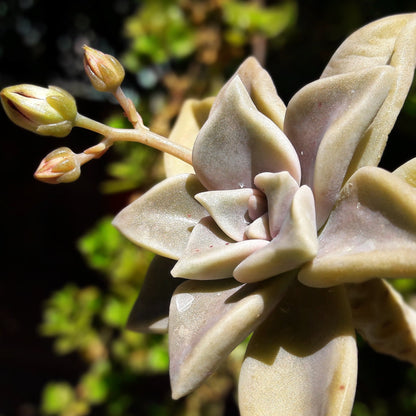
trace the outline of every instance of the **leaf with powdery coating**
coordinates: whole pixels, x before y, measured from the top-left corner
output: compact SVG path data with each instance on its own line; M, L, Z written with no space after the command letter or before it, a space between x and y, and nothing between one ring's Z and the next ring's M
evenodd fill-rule
M132 331L148 333L166 333L168 328L168 318L170 301L173 293L179 284L183 283L184 279L176 279L171 276L170 272L174 265L174 260L156 256L152 261L149 267L138 297L130 313L126 327Z
M238 242L233 242L227 235L222 232L211 217L205 217L197 224L192 232L189 242L184 253L171 271L172 276L198 280L222 279L231 277L234 269L240 262L255 251L260 249L269 244L269 242L264 240L246 240Z
M390 285L382 279L374 279L360 284L350 284L346 285L347 293L350 301L353 318L356 329L370 345L375 350L381 353L387 354L399 359L404 360L416 365L416 311L406 304L401 295Z
M169 136L170 140L187 148L192 149L196 138L199 131L207 119L215 97L210 97L203 100L189 99L185 101L181 108L180 112ZM185 173L194 173L193 166L167 153L164 153L164 165L166 176L169 177Z
M338 201L319 237L319 250L317 256L300 270L298 277L300 281L306 285L316 287L327 287L345 283L360 283L376 276L382 278L415 278L416 271L416 189L396 175L375 167L365 167L358 170L345 185Z
M266 172L260 174L255 177L255 186L266 195L268 204L268 211L269 231L272 238L277 236L288 213L294 196L299 187L295 180L286 172L272 173Z
M300 170L299 161L293 146L281 130L267 117L257 110L239 76L235 76L221 91L215 102L209 118L202 128L194 145L192 158L195 171L202 184L209 190L253 188L254 178L257 174L266 171L270 172L287 171L298 181L300 180Z
M254 333L249 343L240 374L238 397L241 416L280 416L285 415L308 416L350 416L355 393L357 370L357 352L350 310L343 287L327 289L311 289L299 284L292 286L285 298Z
M248 239L258 239L271 240L269 221L269 218L267 212L252 222L247 228L245 234Z
M314 257L318 250L318 244L315 220L314 202L312 191L306 186L302 186L295 194L289 211L287 216L278 235L266 246L256 251L239 264L234 270L233 275L236 280L246 283L256 282L297 268Z
M194 199L194 195L205 190L194 174L185 174L169 178L156 185L146 193L122 210L113 220L113 224L129 239L136 244L150 250L156 254L173 259L178 259L185 249L193 227L198 223L201 218L206 216L208 212Z
M212 191L196 194L195 199L203 205L217 224L225 234L235 241L240 241L244 239L244 234L248 224L248 214L249 198L253 196L257 192L250 188L245 188L241 189Z
M351 306L355 327L372 348L381 353L387 354L416 365L416 312L404 300L401 295L384 279L373 279L360 284L349 284L345 285ZM412 186L416 188L416 157L397 168L393 174L403 179Z
M238 76L243 83L257 109L271 120L283 131L283 123L286 109L285 105L278 95L272 79L268 73L254 57L249 57L243 62L237 70L234 76ZM224 87L228 85L232 80L232 77ZM217 97L221 97L222 92L221 91Z
M412 186L416 188L416 158L413 158L396 169L393 173L397 176L401 177L403 179Z
M387 97L361 141L351 162L347 177L351 176L358 168L368 165L376 166L382 155L388 135L393 127L407 95L413 79L416 61L416 13L411 14L400 14L387 17L368 24L355 32L344 41L334 54L323 73L322 78L345 73L352 72L381 65L390 65L395 71L394 81Z
M365 132L376 115L387 96L394 78L394 69L388 66L381 66L374 68L321 79L305 86L289 101L285 122L285 131L298 153L302 169L302 183L308 185L313 189L315 197L318 229L324 224L342 186L353 155Z
M177 399L187 394L197 387L213 372L223 359L259 325L285 294L289 284L294 280L294 274L288 274L284 276L279 276L256 285L242 285L232 279L205 282L191 281L186 282L179 286L172 298L169 317L169 339L170 373L173 399Z

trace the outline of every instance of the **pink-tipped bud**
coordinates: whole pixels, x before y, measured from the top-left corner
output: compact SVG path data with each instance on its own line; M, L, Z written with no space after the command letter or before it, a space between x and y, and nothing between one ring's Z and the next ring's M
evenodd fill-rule
M99 91L106 92L114 92L121 84L124 78L125 72L123 67L119 61L112 56L84 45L84 65L85 71L89 78L94 88Z
M66 147L62 147L57 149L56 149L47 155L41 162L34 175L34 177L40 181L52 184L67 183L77 180L80 175L80 164L78 156L70 149Z
M45 88L27 84L11 86L3 89L0 94L3 107L7 115L14 123L23 128L38 134L59 137L65 137L70 133L77 115L77 109L75 99L67 92L61 88L52 86Z

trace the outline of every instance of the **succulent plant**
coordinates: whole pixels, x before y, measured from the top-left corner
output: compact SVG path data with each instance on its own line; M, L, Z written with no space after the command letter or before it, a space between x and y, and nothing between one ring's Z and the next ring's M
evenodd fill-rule
M168 177L119 213L113 222L128 239L157 253L129 320L130 328L141 331L169 332L170 370L173 398L183 397L198 386L239 343L252 333L239 378L239 406L242 415L350 415L355 392L357 369L356 330L378 351L416 364L416 314L384 278L416 277L416 158L391 173L377 167L387 139L405 99L413 78L416 58L416 14L389 16L367 25L350 36L337 50L319 80L306 85L291 100L286 108L277 93L270 77L254 58L248 58L213 100L191 101L184 106L171 136L172 140L192 148L192 167L167 156L165 160Z
M133 330L169 333L170 372L173 398L180 398L199 386L234 348L251 335L239 377L238 398L241 415L349 415L353 406L357 373L356 330L376 350L416 364L416 313L385 279L416 277L416 157L392 172L377 167L389 135L412 83L416 61L416 13L386 17L366 26L349 36L334 54L319 79L305 86L284 106L269 75L254 58L248 58L214 98L186 101L168 140L148 130L133 105L120 89L124 71L113 57L86 47L86 71L97 65L92 82L96 89L113 93L135 129L115 129L78 114L75 107L63 121L104 135L103 141L78 155L66 148L45 158L36 173L39 179L55 183L76 180L82 164L99 157L116 141L137 141L164 151L167 178L122 210L113 222L127 238L156 254L127 325ZM2 102L9 117L19 125L39 133L37 126L50 116L50 106L28 103L20 85L2 91ZM52 107L67 107L68 93L62 92ZM46 124L61 122L63 111ZM25 84L25 90L45 91ZM96 76L105 81L106 89L96 80Z

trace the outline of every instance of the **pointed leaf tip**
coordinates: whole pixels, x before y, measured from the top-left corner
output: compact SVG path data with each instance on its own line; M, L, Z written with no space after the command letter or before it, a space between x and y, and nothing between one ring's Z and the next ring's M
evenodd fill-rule
M113 224L129 239L134 243L164 257L178 259L185 249L193 227L198 223L201 218L207 215L206 210L194 199L194 195L205 190L194 174L184 174L169 178L156 185L147 192L125 208L114 218Z
M376 167L363 167L353 175L343 188L338 202L319 236L319 249L316 257L301 269L298 277L301 282L311 287L328 287L345 283L360 283L378 276L384 278L414 278L416 271L416 189L397 175Z
M197 176L208 190L252 188L255 176L262 172L271 172L288 171L298 182L300 178L300 171L299 162L295 151L290 142L280 129L267 117L257 110L241 80L237 75L226 85L217 98L209 118L202 128L195 143L193 151L193 163Z
M380 160L390 132L404 103L413 79L416 61L416 13L391 15L373 22L359 29L347 38L336 51L325 69L321 78L331 77L335 75L373 68L380 65L390 65L395 71L394 81L387 97L365 134L350 165L347 177L351 176L355 171L364 166L376 166Z
M285 122L285 131L298 153L302 169L302 183L313 188L316 204L318 230L324 224L331 209L345 180L349 167L362 138L385 100L394 81L395 73L394 69L388 66L380 66L373 68L324 78L307 85L294 96L288 106Z

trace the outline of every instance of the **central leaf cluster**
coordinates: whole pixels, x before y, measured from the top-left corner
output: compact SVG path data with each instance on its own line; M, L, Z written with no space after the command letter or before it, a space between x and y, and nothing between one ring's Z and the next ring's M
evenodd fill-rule
M172 271L173 276L200 280L209 279L223 279L231 276L244 283L259 281L298 267L315 256L318 248L313 194L308 186L299 186L295 179L287 172L270 173L266 172L255 175L254 182L255 188L247 188L209 191L196 194L195 198L207 211L210 215L202 219L192 231L187 247Z

